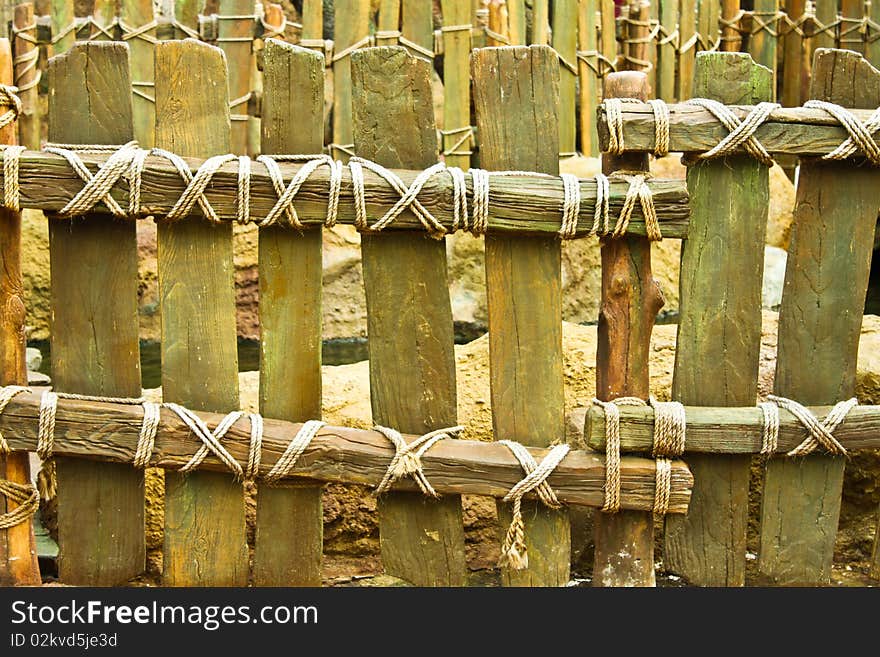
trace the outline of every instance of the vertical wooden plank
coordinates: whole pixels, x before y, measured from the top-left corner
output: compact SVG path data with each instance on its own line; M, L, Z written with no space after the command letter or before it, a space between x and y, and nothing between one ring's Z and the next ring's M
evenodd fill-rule
M650 25L645 31L646 34L653 33L656 28L658 30L650 40L644 47L644 58L647 63L643 68L647 78L651 95L656 96L657 92L658 62L659 42L662 38L659 30L660 26L661 0L642 0L644 5L648 6L648 18ZM641 10L636 9L634 15Z
M794 30L790 30L784 38L782 89L781 103L785 106L792 107L801 105L802 100L802 73L804 62L804 38ZM786 12L791 20L796 21L803 16L807 0L786 0Z
M69 220L49 219L52 318L51 325L53 386L59 391L93 395L136 397L141 393L137 305L137 247L134 223L116 219L104 213ZM129 465L58 458L57 463L58 498L59 576L66 584L119 585L144 570L143 474ZM49 61L49 141L62 143L121 144L132 139L131 100L128 51L123 44L111 42L83 42Z
M537 446L565 439L561 334L561 267L560 244L558 238L527 238L486 235L486 267L490 348L490 381L494 437ZM475 108L481 147L481 165L490 170L524 170L558 174L559 104L559 67L555 53L549 47L535 46L476 50L472 57ZM569 580L570 528L566 510L553 511L534 501L523 501L529 568L519 571L504 569L503 580L507 585L562 586ZM499 504L499 520L504 531L511 518L508 505Z
M376 39L376 45L394 45L398 43L398 39L401 17L400 0L381 0L378 13Z
M854 393L858 346L873 247L877 210L880 205L880 170L853 162L825 163L802 161L779 321L778 354L774 387L775 393L809 405L827 404L850 398ZM813 454L803 458L776 457L767 462L762 503L759 572L764 580L783 585L809 585L827 583L830 579L834 542L838 523L845 458ZM809 97L836 103L848 108L873 108L880 105L880 73L855 52L826 50L816 51Z
M330 155L338 159L347 159L346 151L350 151L353 143L352 120L351 64L350 53L346 54L347 49L368 37L370 0L335 0L333 75L333 144L331 148Z
M578 61L580 83L579 87L580 101L579 125L580 129L580 146L582 154L589 157L598 157L599 153L595 127L595 113L600 97L600 77L598 72L603 70L604 65L597 56L584 54L598 50L597 10L598 6L597 0L580 0L578 10L578 47L581 52Z
M559 126L560 133L559 144L561 158L576 155L576 130L577 40L577 16L578 4L577 0L558 0L554 3L553 24L553 47L559 55L560 75L559 91L560 95Z
M26 311L23 300L21 261L21 214L7 209L0 209L0 385L27 385L26 352ZM26 522L0 532L0 586L23 585L39 585L41 581L32 522ZM22 484L32 481L28 454L16 453L0 458L0 478ZM10 85L13 80L12 54L9 40L4 38L0 40L0 83ZM0 143L7 145L17 144L15 123L0 129ZM0 495L0 515L13 510L18 506ZM20 14L20 5L16 10L16 19Z
M739 51L742 46L742 37L738 29L739 24L731 24L740 12L740 0L722 0L721 18L723 22L723 27L721 31L721 46L723 51L735 52Z
M531 44L540 45L550 44L550 39L549 30L550 26L549 7L549 0L533 0L532 5L532 25Z
M693 164L687 169L691 211L688 239L683 242L680 282L680 310L672 397L689 406L747 406L755 403L761 338L761 297L764 245L769 197L769 168L746 155ZM688 515L666 518L664 562L669 570L685 577L690 583L703 586L743 586L745 582L746 542L750 456L688 455L688 464L696 477ZM736 53L702 53L697 60L695 94L727 104L750 105L769 100L772 94L770 70L754 63L749 55Z
M658 46L656 87L655 92L656 96L668 102L672 102L675 97L675 86L677 62L677 53L676 42L668 38L672 35L677 28L679 19L679 11L678 0L663 0L660 5L660 22L667 37L663 39L668 43L662 43Z
M443 152L446 164L465 169L469 169L472 139L470 131L470 84L469 67L471 36L469 29L443 31L444 47L444 119ZM467 3L456 0L443 0L442 7L445 27L466 26L470 24L470 8ZM469 138L457 146L464 136Z
M402 0L401 23L402 36L406 39L433 53L433 4L431 0ZM433 57L427 57L422 52L412 49L409 51L414 55L433 62Z
M260 411L264 416L299 422L321 418L321 344L322 229L316 228L300 232L280 225L259 228L259 265L261 350L260 373ZM257 499L257 517L254 562L254 583L258 586L321 586L322 527L322 486L318 484L288 488L259 487ZM269 38L265 45L263 63L264 94L263 99L261 153L320 153L323 139L324 59L322 54Z
M151 148L154 144L155 118L154 70L154 41L156 32L155 28L146 31L140 35L127 38L125 37L154 20L153 0L122 0L120 11L120 20L122 24L123 38L129 43L133 99L134 136L142 148Z
M71 48L75 40L75 35L73 27L75 14L73 0L51 0L51 20L53 41L52 46L52 54L62 54Z
M303 0L302 21L303 26L302 31L302 41L306 42L323 40L323 0ZM303 46L311 47L309 43L302 43Z
M251 53L254 30L254 20L248 17L254 14L254 0L220 0L217 44L225 53L228 72L230 115L232 128L230 146L232 153L240 155L249 153L248 134L248 99L251 92Z
M880 67L880 31L876 26L880 25L880 2L872 1L869 6L869 17L875 27L867 32L865 48L865 56L872 65L876 67Z
M455 425L457 412L453 323L448 289L445 240L434 240L423 232L397 232L362 236L362 257L368 319L370 385L373 421L412 434ZM356 53L352 58L354 139L356 152L385 166L420 169L436 162L436 140L429 64L398 47L381 47ZM390 493L379 498L380 540L385 571L417 585L460 586L465 584L464 537L460 496L449 495L435 501L418 493Z
M597 339L596 382L597 398L607 401L622 396L634 396L647 399L650 393L648 366L651 335L656 315L664 303L662 294L651 273L651 243L647 238L627 236L619 239L603 240L601 248L602 274L602 290ZM593 576L593 586L655 586L653 515L649 512L621 511L615 514L597 513L595 517L595 550ZM644 100L650 95L646 76L639 72L623 72L607 76L605 83L605 97L632 97ZM603 172L609 174L615 171L649 171L648 154L637 153L623 156L603 155Z
M33 3L24 3L14 7L14 24L17 35L14 41L15 55L15 84L19 89L18 93L22 103L22 111L18 120L18 131L20 143L31 149L38 149L40 145L40 121L38 105L38 72L37 67L39 54L38 47L35 42L36 30Z
M825 0L827 1L815 3L815 9L817 21L824 26L832 26L836 21L838 17L838 0ZM814 49L823 48L834 48L836 45L836 36L837 32L836 28L831 28L820 32L814 37L812 45Z
M601 12L600 29L600 52L608 59L613 62L617 61L618 50L616 30L615 5L614 0L599 0L599 4Z
M864 15L864 10L865 4L864 0L840 0L840 10L841 24L839 28L839 47L861 53L865 52L864 35L861 22Z
M772 101L776 96L777 40L776 32L781 22L771 20L779 8L779 0L755 0L755 16L760 18L765 22L769 23L768 27L757 30L757 27L753 27L749 42L749 52L756 63L770 69L773 75L773 83L774 95Z
M648 2L641 2L637 0L629 6L629 14L632 21L627 25L626 50L626 69L644 71L650 67L651 62L648 56L648 51L655 48L655 42L647 40L650 30L650 6Z
M115 0L95 0L92 11L91 40L114 40L111 36L114 32L117 17L116 14L119 3Z
M723 50L721 47L721 27L720 23L721 15L721 4L716 0L699 0L698 20L700 25L699 32L703 39L701 45L701 49L708 50Z
M525 0L507 0L508 14L508 30L511 45L525 45L527 41L527 29Z
M164 400L180 403L195 409L222 412L238 408L238 367L233 274L232 227L229 223L218 225L195 219L172 223L158 222L158 266L162 332L162 383ZM163 582L172 586L246 585L248 562L245 533L245 507L241 485L230 475L195 471L185 477L175 473L166 474L166 508ZM205 157L230 151L230 131L225 59L220 49L189 39L163 42L156 46L156 145L184 156Z
M694 66L697 49L697 42L696 35L697 21L696 0L681 0L681 7L679 23L680 61L676 87L675 98L680 101L686 100L692 97Z
M202 11L205 5L205 0L172 0L174 8L174 20L179 24L176 30L177 38L182 39L190 35L179 27L180 26L187 28L191 31L198 31L198 16Z

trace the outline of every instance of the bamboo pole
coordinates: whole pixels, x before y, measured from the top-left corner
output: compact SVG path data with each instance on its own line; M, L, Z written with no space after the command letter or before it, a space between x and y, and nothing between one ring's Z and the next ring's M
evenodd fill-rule
M597 339L596 370L596 397L606 401L623 396L634 396L646 399L650 395L648 362L651 335L656 315L664 303L663 295L652 275L651 262L651 244L646 238L624 237L602 241L601 249L602 271L602 292ZM595 550L593 573L593 586L655 586L653 514L644 512L621 511L615 514L600 513L594 518ZM649 94L647 79L643 73L623 72L610 75L605 80L605 97L646 99ZM631 154L622 156L603 155L603 172L609 174L618 170L648 172L648 154Z
M21 213L3 208L0 212L0 385L27 385L26 350L26 311L23 299L21 264ZM25 585L39 585L41 581L32 521L28 521L0 532L0 586ZM32 482L28 453L13 453L0 457L0 478L20 484ZM0 41L0 83L8 85L13 83L12 56L9 40L3 37ZM0 129L0 144L9 145L17 143L15 123ZM18 505L0 495L0 514L12 511ZM20 5L15 12L16 18L21 17Z

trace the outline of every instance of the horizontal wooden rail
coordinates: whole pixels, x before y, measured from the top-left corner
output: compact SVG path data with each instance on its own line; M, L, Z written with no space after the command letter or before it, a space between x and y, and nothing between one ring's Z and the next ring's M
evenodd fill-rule
M847 131L822 109L798 108L777 108L756 131L755 136L770 154L784 154L802 156L820 156L833 152L848 136ZM669 105L669 150L675 152L707 152L729 134L729 130L709 111L699 106L683 103ZM624 151L653 151L655 147L655 123L651 105L627 102L622 109ZM599 106L597 127L601 150L609 150L609 127L605 107ZM863 124L873 114L873 110L852 109L851 113ZM752 106L729 106L739 119L745 118ZM741 148L737 152L746 152Z
M143 413L141 406L61 399L57 408L54 444L54 455L114 462L131 462L137 445ZM440 441L421 457L424 474L440 494L467 494L502 497L525 475L509 449L497 443L452 439ZM324 426L301 456L288 480L306 479L373 486L379 485L395 452L388 440L378 432L349 428ZM601 507L604 501L605 468L603 455L573 449L547 479L560 501L571 504ZM201 445L178 416L164 407L150 465L178 471ZM40 395L26 393L15 396L0 417L0 429L12 450L36 451ZM655 461L638 457L623 457L621 468L621 505L623 509L651 510L654 503ZM265 418L260 475L265 475L274 465L302 424ZM694 478L683 461L673 461L670 513L686 513ZM247 464L250 441L250 424L246 418L237 422L223 438L223 445L238 462ZM219 460L210 455L199 468L229 472ZM215 427L224 415L199 411L198 416L210 427ZM418 491L418 486L409 478L396 481L394 490ZM534 458L540 462L549 449L528 447ZM417 436L405 435L409 443Z
M763 414L759 407L686 407L687 428L686 439L686 453L746 454L760 453L762 445ZM880 406L860 405L851 410L843 423L834 430L833 435L847 450L880 449ZM646 452L652 449L654 429L654 411L649 407L620 407L620 438L622 452ZM799 445L806 437L806 430L788 410L779 409L780 421L777 453L783 454ZM602 408L594 406L588 410L585 428L585 441L590 448L600 451L605 450L605 414ZM821 420L831 411L832 406L816 406L808 409Z
M563 186L559 178L524 175L491 178L488 229L489 233L554 234L560 230ZM20 157L21 207L52 212L60 211L84 185L63 157L42 151L26 151ZM141 215L159 217L167 213L183 192L185 185L175 168L164 159L149 156L143 173L141 197ZM689 213L687 189L683 181L653 180L649 183L663 236L673 238L685 238ZM326 220L329 178L328 167L320 167L303 183L294 204L301 222L307 226L319 226ZM237 217L238 170L236 161L224 165L215 175L205 195L223 221L231 221ZM450 231L453 219L453 188L450 176L440 173L427 182L417 199ZM400 195L382 178L369 170L364 170L366 205L370 221L375 221L400 199ZM271 210L278 198L269 176L261 164L254 162L251 178L250 216L259 220ZM582 200L576 235L585 236L593 225L597 183L590 178L580 182ZM339 223L354 224L355 208L350 172L346 166L343 173L338 218ZM624 180L612 180L610 187L610 210L612 225L622 207L630 184ZM419 230L423 226L411 211L405 210L387 229ZM646 235L644 218L637 202L627 233ZM121 179L110 192L123 208L128 208L128 182ZM82 160L93 173L108 158L107 154L81 154ZM303 164L282 161L279 165L285 181L290 181ZM420 171L394 170L408 187ZM184 158L194 174L204 160ZM467 181L468 208L472 210L473 192L469 175ZM202 214L196 205L193 215ZM104 210L102 203L94 211Z

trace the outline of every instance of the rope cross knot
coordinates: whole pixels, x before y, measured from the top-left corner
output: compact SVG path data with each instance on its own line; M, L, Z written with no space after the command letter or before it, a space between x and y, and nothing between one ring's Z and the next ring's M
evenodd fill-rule
M377 495L388 491L397 480L404 477L411 477L415 480L423 494L436 498L440 496L427 479L422 469L421 458L432 446L441 440L455 436L464 429L463 425L435 430L425 434L408 444L397 430L377 425L373 428L388 439L394 445L395 453L390 462L383 478L374 491Z
M773 453L778 436L779 420L778 414L766 413L765 405L771 404L789 411L808 432L807 438L797 446L788 452L787 456L804 456L814 452L821 445L829 454L844 456L848 454L846 448L833 436L833 432L845 419L851 409L858 405L858 400L854 398L839 402L835 405L822 422L807 408L794 400L769 394L768 401L761 405L765 417L762 454Z

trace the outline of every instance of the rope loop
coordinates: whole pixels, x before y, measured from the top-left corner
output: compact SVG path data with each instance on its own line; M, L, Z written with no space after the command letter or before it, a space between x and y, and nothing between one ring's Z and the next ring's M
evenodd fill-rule
M408 444L397 430L377 425L373 429L380 433L390 441L395 449L395 453L390 462L383 478L375 490L375 494L379 495L388 491L399 478L410 477L414 479L423 494L435 498L440 496L430 483L422 470L421 457L435 444L441 440L457 436L465 427L460 426L438 429L425 434Z

